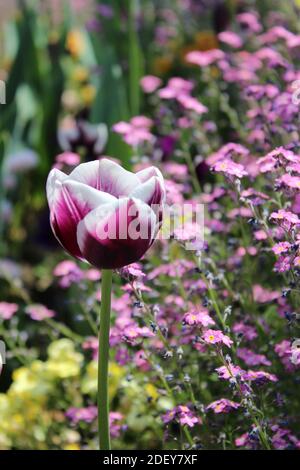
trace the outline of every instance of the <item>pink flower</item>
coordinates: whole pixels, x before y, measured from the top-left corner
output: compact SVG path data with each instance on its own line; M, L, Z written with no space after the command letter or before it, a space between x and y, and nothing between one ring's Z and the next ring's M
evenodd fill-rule
M188 117L184 116L182 117L181 117L177 120L177 124L179 128L183 129L187 129L192 127L193 126L193 122Z
M299 366L300 364L300 341L299 339L294 341L293 342L291 346L291 361L294 366Z
M182 105L185 109L193 111L198 114L200 115L207 112L208 110L206 106L205 106L199 101L195 98L192 97L188 95L182 94L177 97L178 102Z
M259 33L262 29L262 27L257 18L256 14L252 12L244 12L246 13L241 13L237 15L237 19L240 23L248 28L251 32L255 33Z
M293 261L293 265L297 268L299 268L300 266L300 257L298 256L296 257L295 257Z
M275 345L274 349L276 353L280 358L286 370L290 372L294 370L295 368L295 364L292 364L292 346L291 342L287 340L283 340Z
M111 435L113 438L117 438L120 437L121 431L125 428L123 424L122 426L122 421L124 418L122 414L118 412L110 412L109 415L110 431Z
M291 431L289 429L281 428L277 425L275 425L271 427L272 431L276 433L272 436L272 443L273 447L277 450L281 450L288 449L292 446L293 449L299 449L300 447L300 442L295 435L293 435Z
M65 250L77 258L86 260L98 268L115 269L135 262L143 256L153 242L162 222L162 215L165 192L163 178L159 170L154 167L149 167L135 174L125 170L115 162L103 159L82 164L75 168L69 176L54 168L48 176L47 185L47 196L50 209L50 220L53 232Z
M261 241L266 240L268 237L267 233L263 230L258 230L254 232L254 236L256 240Z
M231 142L229 142L221 147L218 151L210 155L206 160L207 164L212 165L218 161L221 160L228 160L226 159L232 160L235 156L241 157L245 157L249 155L249 150L245 147L242 145Z
M234 324L232 330L235 334L239 334L243 336L243 338L244 338L249 341L253 341L257 336L257 333L255 328L254 327L241 322Z
M245 433L239 437L235 439L235 445L238 447L243 447L249 443L249 434L247 433Z
M129 123L122 121L119 122L113 125L113 127L112 127L115 132L119 134L125 134L125 135L131 131L132 130L132 126Z
M191 416L188 414L183 414L179 417L179 421L182 426L187 425L188 427L192 427L199 422L199 418L195 417L196 416Z
M155 336L153 332L147 327L140 327L133 323L132 323L127 326L124 329L123 333L123 337L127 342L131 344L135 344L138 339L146 338L149 337L153 337Z
M295 155L292 151L288 150L283 147L277 147L266 155L266 156L258 159L257 161L259 169L261 173L265 173L274 170L278 168L278 163L285 166L287 162L296 164L299 163L299 156ZM284 178L283 181L284 183Z
M272 247L272 251L277 255L287 252L291 248L291 244L288 242L279 242Z
M137 128L141 128L148 129L153 125L153 121L149 118L145 116L139 115L141 116L135 116L130 120L131 125Z
M133 128L124 136L124 140L127 144L135 147L145 142L150 142L150 143L154 141L154 136L149 131L149 130L141 128Z
M80 157L78 154L71 152L62 152L64 153L60 154L56 157L56 161L57 163L71 166L75 166L79 164L80 162Z
M125 142L129 145L137 146L145 142L153 142L154 138L153 134L149 130L153 124L152 120L144 116L136 116L131 119L129 123L122 121L117 123L113 125L112 129L117 133L122 135Z
M191 326L199 325L203 327L207 327L215 324L215 322L209 315L207 310L203 309L198 311L195 309L186 313L184 316L183 323L187 324Z
M266 173L272 171L276 168L277 163L276 159L271 156L264 156L266 157L259 158L257 161L259 167L259 171L262 173Z
M54 269L53 274L59 278L59 286L63 288L67 288L76 283L80 282L84 276L84 272L78 267L74 261L66 260L59 263Z
M242 45L242 41L239 35L231 31L224 31L218 34L218 36L219 40L224 43L234 48L240 48Z
M156 89L160 87L162 82L161 79L155 76L151 75L146 75L148 76L144 76L140 81L140 83L142 90L146 93L153 93Z
M257 284L255 285L254 285L252 289L254 301L260 303L264 303L273 301L277 299L281 296L281 293L277 291L273 291L266 289L261 286Z
M261 371L257 371L249 370L243 375L243 379L247 381L258 383L264 383L268 381L274 382L278 382L278 378L273 374L271 374L267 372Z
M291 163L286 166L286 170L287 172L291 172L295 173L300 174L300 162L293 162Z
M95 406L89 406L85 408L78 408L72 407L68 409L66 413L66 417L69 418L72 423L76 424L81 421L88 423L92 423L97 417L98 412L97 411L97 407Z
M179 180L185 180L187 176L188 172L187 166L185 165L170 161L171 162L166 162L164 165L164 171L166 172L174 178L174 177Z
M238 178L242 178L242 177L247 175L248 173L246 172L242 164L238 164L228 159L224 159L226 160L219 161L215 163L212 168L215 172L221 172L228 176L234 176Z
M291 268L291 257L289 256L281 256L276 262L274 266L274 271L281 273L289 271Z
M80 422L84 422L89 424L94 422L98 415L98 411L96 406L88 406L80 408L73 407L69 408L65 414L68 419L74 424L78 424ZM109 415L110 430L111 436L115 438L119 437L122 429L121 421L123 420L123 414L116 412L110 412Z
M206 52L195 51L189 52L186 56L187 63L188 62L197 65L201 67L205 67L219 60L224 59L225 55L223 51L219 49L211 49L213 50L205 51Z
M293 34L284 27L280 25L271 28L264 34L259 36L261 42L266 43L271 43L275 42L279 39L281 39L288 40Z
M146 357L145 352L142 350L140 350L136 352L133 359L135 364L141 371L145 372L151 369L151 366L149 362Z
M231 364L229 364L228 367L224 366L218 367L220 368L215 369L219 376L219 378L226 380L230 379L233 377L239 376L244 372L239 366L235 366Z
M123 267L122 274L126 277L131 276L136 278L140 278L145 276L145 274L141 269L139 265L140 264L134 263L130 265L124 268Z
M289 230L294 226L296 225L300 225L300 220L297 215L289 211L282 209L279 210L279 211L271 213L270 218L270 220L277 222L278 224L284 228L284 229Z
M54 317L55 316L55 312L54 311L49 309L43 305L39 304L30 304L32 305L28 305L25 309L25 311L33 320L40 321L50 318Z
M230 348L233 343L233 341L227 336L223 334L220 330L215 330L209 329L204 332L204 333L202 337L204 341L208 344L223 344Z
M262 354L257 354L247 348L238 348L237 351L237 357L238 357L243 360L246 365L251 367L254 366L261 365L270 366L271 362Z
M284 148L285 147L279 146L281 147L277 147L268 154L267 157L270 157L275 158L282 163L291 162L295 163L299 162L299 156L295 155L292 151Z
M201 229L200 225L195 222L184 222L184 224L175 229L173 234L176 239L183 241L192 240L198 238L201 233ZM199 240L199 244L201 244L201 240Z
M174 99L180 96L181 95L187 95L190 93L194 86L192 82L179 77L172 77L168 82L166 87L159 90L158 94L161 99Z
M4 302L0 302L0 316L2 319L7 320L11 319L13 315L17 312L18 308L18 305L15 303L10 303L3 301Z
M67 275L71 273L78 268L75 262L70 260L65 260L57 264L53 272L54 276L63 276Z
M101 279L101 274L99 270L92 268L93 269L89 269L86 271L84 273L86 279L92 281L96 281Z
M292 189L300 190L300 177L298 176L293 176L289 174L285 174L276 180L276 183L280 186L285 186Z
M244 217L248 218L252 216L252 211L250 208L246 207L240 207L238 208L232 209L232 210L228 212L227 216L231 219L242 217Z
M227 413L240 407L240 404L236 402L223 398L220 399L215 401L209 404L206 409L208 410L212 410L217 414L223 413Z
M96 360L98 356L98 338L96 337L89 337L83 342L82 346L84 350L91 350L93 359Z
M202 422L201 418L195 416L193 412L190 410L188 406L183 405L179 405L171 410L169 410L166 414L162 416L162 421L166 424L167 424L172 421L178 421L181 425L185 425L189 427L194 427L195 424L202 424Z
M251 201L254 206L257 206L261 204L265 201L269 199L269 197L265 194L252 188L248 188L247 190L243 190L241 193L241 197L247 200Z

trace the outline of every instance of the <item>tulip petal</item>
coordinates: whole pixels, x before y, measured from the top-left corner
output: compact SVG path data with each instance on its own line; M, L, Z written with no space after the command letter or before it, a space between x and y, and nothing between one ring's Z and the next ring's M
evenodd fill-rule
M58 187L57 182L61 182L68 177L68 176L56 168L51 170L48 176L46 186L46 192L49 206L51 210L51 208L55 200L55 198L57 194Z
M106 204L115 200L113 196L99 191L81 183L66 178L62 181L56 181L56 192L55 197L50 208L50 220L53 231L55 235L63 247L71 254L79 259L83 258L77 243L77 238L76 236L78 223L92 210L102 204Z
M155 176L151 178L137 187L131 192L130 196L143 201L144 202L149 205L156 204L161 204L164 200L165 194L165 190L159 178Z
M67 192L76 205L79 212L85 216L90 210L95 208L103 204L107 204L115 202L116 198L110 194L106 192L98 190L79 182L72 179L68 177L68 178L64 180L62 184L63 190Z
M163 214L163 210L165 199L165 189L164 184L159 177L153 175L150 179L143 183L133 190L130 196L140 200L144 202L149 205L157 216L158 230L162 222Z
M77 238L78 244L83 255L89 262L99 268L110 269L116 269L137 261L141 258L154 241L156 226L156 216L149 206L140 201L133 198L123 198L113 203L101 206L90 212L79 224L77 230Z
M153 166L149 167L148 167L136 173L136 175L138 178L142 183L147 181L154 176L154 177L158 177L162 184L163 185L164 185L164 181L163 176L160 170L157 168Z
M133 189L140 183L139 178L134 174L126 170L116 163L103 157L103 159L81 164L73 170L69 176L72 179L86 184L94 188L108 193L117 197L128 196Z
M158 219L157 230L160 228L162 222L164 205L166 197L166 192L164 180L163 176L159 169L153 166L143 169L135 174L143 184L138 187L136 191L133 195L138 198L151 205ZM153 177L155 181L155 187L153 181ZM152 188L153 192L151 196L151 189ZM158 206L155 209L154 205Z

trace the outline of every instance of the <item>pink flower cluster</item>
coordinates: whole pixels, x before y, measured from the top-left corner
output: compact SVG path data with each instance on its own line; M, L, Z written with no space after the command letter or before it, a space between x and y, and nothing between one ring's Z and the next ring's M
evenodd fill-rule
M166 413L166 414L162 416L162 421L166 424L170 423L171 421L175 421L179 422L182 426L187 426L191 428L192 428L197 424L202 424L202 421L200 417L195 416L195 414L191 411L189 407L185 405L179 405Z

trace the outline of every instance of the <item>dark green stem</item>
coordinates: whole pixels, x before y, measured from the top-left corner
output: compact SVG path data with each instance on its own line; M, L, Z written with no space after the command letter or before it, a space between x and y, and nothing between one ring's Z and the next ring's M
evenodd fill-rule
M100 450L110 450L109 414L108 380L109 350L110 313L111 309L112 270L102 270L101 297L100 323L99 338L98 371L98 422L99 444Z

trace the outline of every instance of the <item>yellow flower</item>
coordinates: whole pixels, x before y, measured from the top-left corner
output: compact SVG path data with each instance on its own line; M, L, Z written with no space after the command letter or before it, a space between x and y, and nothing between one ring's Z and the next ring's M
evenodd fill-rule
M81 383L81 387L82 393L87 394L92 394L96 392L97 390L97 361L92 361L87 365L86 369L86 373L83 378Z
M96 89L93 85L89 84L81 88L80 94L84 103L84 104L89 105L92 103L95 97L96 93Z
M212 49L218 48L218 40L214 32L210 31L203 31L196 33L194 37L195 43L197 50L204 51L206 51Z
M220 72L218 68L215 66L211 66L209 70L210 70L210 74L212 78L218 78L220 76Z
M24 424L24 416L22 414L18 413L17 413L13 415L12 414L11 419L14 424L16 428L22 428Z
M159 396L159 394L156 388L153 384L149 383L150 384L146 384L145 389L146 392L148 396L154 400L157 400Z
M78 82L85 82L88 78L88 71L85 67L81 66L78 66L74 69L73 74L73 79Z
M80 445L77 443L69 443L71 444L67 444L62 448L65 450L80 450Z
M78 95L75 90L69 89L67 89L63 92L62 97L62 103L64 107L68 111L73 112L77 110L80 105L80 99Z
M158 75L162 74L163 75L169 72L172 66L173 62L173 58L170 56L162 56L164 57L159 57L154 60L153 67L153 72Z
M34 397L34 399L38 399L43 401L46 400L48 393L51 388L51 384L48 379L45 366L43 362L36 360L31 363L29 367L21 367L17 369L13 372L13 382L9 390L9 396L21 398L25 399Z
M82 380L82 384L81 389L84 394L93 394L97 392L97 380L98 374L97 372L98 368L97 361L91 361L87 366L86 373ZM112 399L115 396L118 390L121 379L125 376L125 370L116 363L109 363L109 395Z
M82 53L84 49L84 39L83 35L80 30L76 29L78 30L72 30L68 33L66 43L66 47L69 52L74 56L77 57L82 54Z
M67 378L77 376L79 375L81 367L83 360L83 356L79 353L75 351L74 345L72 341L68 339L60 339L50 344L48 351L49 359L46 364L47 364L47 371L52 375L59 378Z
M58 31L54 31L54 30L50 32L49 37L49 44L53 45L58 43L59 41L59 37L60 39Z

